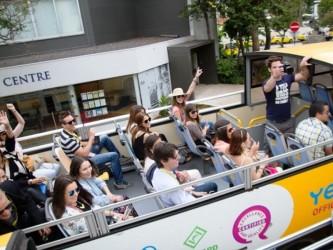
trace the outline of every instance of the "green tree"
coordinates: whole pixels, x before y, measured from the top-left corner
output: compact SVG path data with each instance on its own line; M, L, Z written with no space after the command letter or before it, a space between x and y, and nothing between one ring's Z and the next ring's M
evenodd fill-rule
M22 31L25 27L25 20L26 16L29 12L29 0L0 0L0 41L6 42L14 39L15 35Z
M318 8L319 22L321 26L326 26L333 27L333 0L321 0L318 6Z
M210 27L209 22L209 18L214 17L215 17L216 13L216 5L215 1L211 0L193 0L193 3L185 6L180 15L181 17L186 18L192 18L195 20L199 20L203 18L205 22L207 33L207 38L211 40Z

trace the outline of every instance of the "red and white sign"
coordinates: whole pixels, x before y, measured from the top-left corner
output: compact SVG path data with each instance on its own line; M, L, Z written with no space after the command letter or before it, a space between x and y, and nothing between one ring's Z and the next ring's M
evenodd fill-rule
M291 23L289 27L292 32L297 32L299 30L300 26L299 22L295 21Z

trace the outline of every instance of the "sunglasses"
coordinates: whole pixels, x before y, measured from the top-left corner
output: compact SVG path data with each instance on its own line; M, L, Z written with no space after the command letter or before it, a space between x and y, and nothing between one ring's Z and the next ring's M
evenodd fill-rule
M172 158L176 160L177 158L178 160L179 154L179 153L177 153L176 156L175 156Z
M73 125L71 124L76 123L76 119L74 119L66 123L62 123L64 124Z
M198 110L193 110L189 113L194 114L198 113Z
M176 98L184 98L186 96L184 95L180 95L176 96Z
M77 188L68 192L68 194L70 197L74 195L75 193L79 193L81 189L82 188L78 186Z
M0 215L2 215L3 214L5 210L10 210L11 209L13 205L12 206L12 202L10 202L4 209L0 211Z
M149 118L143 121L143 122L147 124L147 123L151 121L151 117L149 117Z
M228 131L230 133L234 130L233 126L232 128L229 128Z

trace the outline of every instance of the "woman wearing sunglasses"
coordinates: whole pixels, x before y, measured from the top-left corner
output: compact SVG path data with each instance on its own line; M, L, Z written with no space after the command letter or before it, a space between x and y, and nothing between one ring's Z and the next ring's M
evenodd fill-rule
M229 145L231 137L231 135L234 131L235 129L230 122L230 121L223 119L217 121L214 125L215 131L215 135L213 141L212 139L212 143L217 151L221 153L229 153Z
M256 142L251 147L252 141L252 139L248 132L244 129L238 129L233 132L231 136L230 144L229 149L229 156L234 163L240 167L248 165L255 162L253 158L259 146ZM251 169L252 180L254 180L258 179L262 177L265 166L261 165L258 169L254 168ZM248 153L247 149L251 149Z
M52 202L52 209L54 214L57 219L63 218L67 218L72 216L77 215L90 210L94 207L93 204L93 196L87 191L83 188L71 177L67 175L57 177L55 182L54 189L54 194ZM67 222L63 222L62 225L64 229L70 236L82 233L88 231L87 227L86 222L84 218L80 218ZM112 211L105 211L105 216L110 217L117 218L117 222L123 220L123 215L116 213Z
M196 145L204 145L202 141L200 140L205 138L210 141L210 135L208 134L209 126L209 125L205 123L206 124L202 127L200 123L200 118L198 112L198 110L195 104L188 104L185 106L186 120L186 127L188 128L192 138Z
M135 116L135 122L137 125L133 130L131 133L132 137L132 146L135 154L138 158L138 159L143 161L145 157L145 153L144 150L145 146L145 142L148 136L152 134L159 136L162 140L167 141L165 136L162 134L157 133L159 132L153 132L150 130L151 124L151 119L146 113L140 112Z
M75 156L72 160L70 167L70 176L74 179L79 182L81 186L91 194L93 198L92 203L99 206L104 206L112 203L121 201L125 200L123 195L115 195L111 193L106 183L102 180L98 178L98 169L93 162L86 158L81 156Z
M131 132L137 125L135 122L135 117L139 112L146 113L146 111L144 107L139 105L133 105L130 107L129 114L130 112L129 117L128 123L125 130L129 135Z
M196 71L195 77L193 79L186 93L184 93L182 88L176 88L174 89L172 94L169 95L169 97L172 97L172 106L171 110L172 114L176 116L178 120L182 121L184 125L186 121L185 108L186 103L192 94L195 88L196 84L197 83L198 83L199 78L202 73L202 69L198 68Z

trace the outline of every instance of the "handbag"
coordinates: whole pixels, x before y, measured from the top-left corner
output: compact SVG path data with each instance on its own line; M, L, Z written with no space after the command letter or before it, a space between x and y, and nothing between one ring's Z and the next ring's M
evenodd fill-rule
M274 167L270 166L266 166L263 170L263 172L262 176L267 176L278 173L277 169Z

